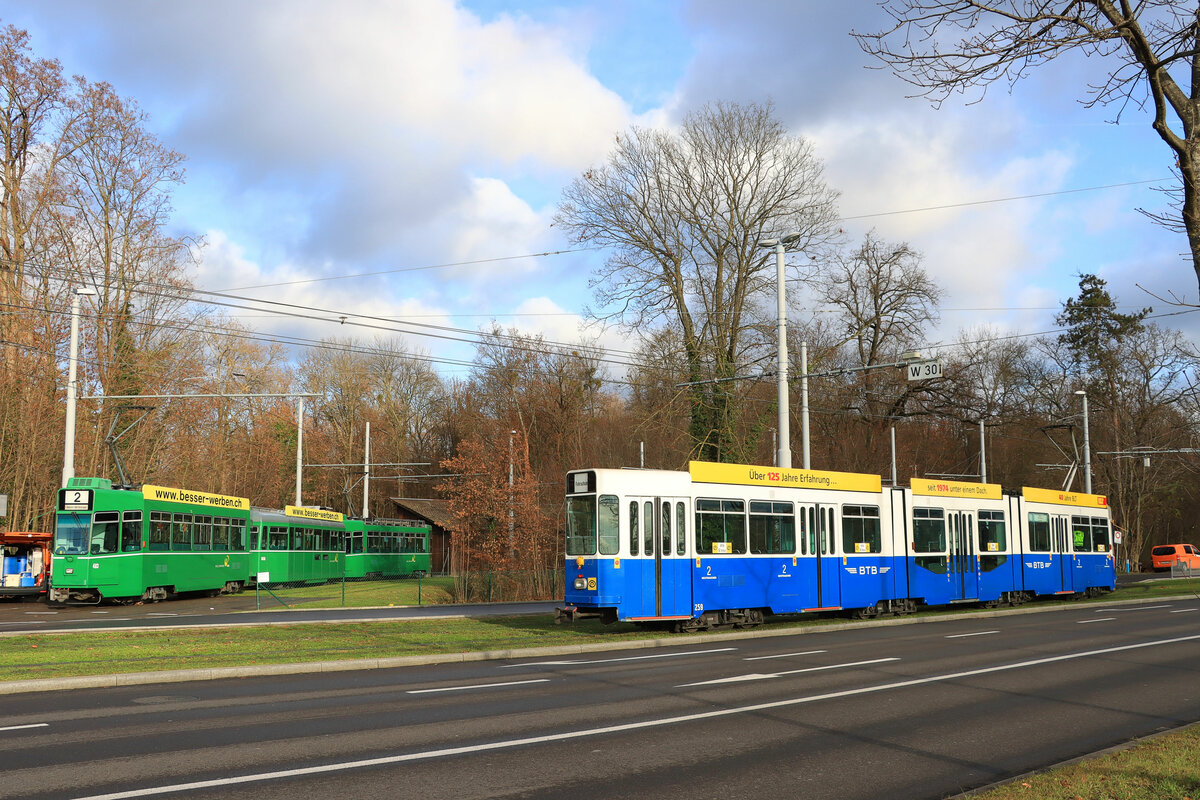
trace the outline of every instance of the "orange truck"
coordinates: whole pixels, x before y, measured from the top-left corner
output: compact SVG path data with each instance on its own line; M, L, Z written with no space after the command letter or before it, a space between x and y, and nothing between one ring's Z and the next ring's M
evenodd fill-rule
M46 596L50 573L50 554L52 534L47 532L0 532L0 598L42 599Z

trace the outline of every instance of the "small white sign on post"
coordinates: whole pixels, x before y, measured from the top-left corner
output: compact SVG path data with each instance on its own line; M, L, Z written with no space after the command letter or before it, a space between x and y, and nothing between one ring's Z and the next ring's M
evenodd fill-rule
M908 381L919 381L934 378L942 377L942 364L940 360L932 359L907 364L907 377Z

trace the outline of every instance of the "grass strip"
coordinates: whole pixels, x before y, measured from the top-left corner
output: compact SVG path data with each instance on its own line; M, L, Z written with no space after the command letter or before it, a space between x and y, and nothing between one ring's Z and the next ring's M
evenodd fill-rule
M646 637L646 632L632 625L620 624L605 627L593 619L570 626L556 626L551 617L538 615L473 619L426 620L223 628L40 634L5 637L0 652L0 673L6 681L171 670L455 653L600 642Z
M1200 725L1143 741L1131 747L1016 780L970 796L972 800L1085 800L1200 800Z
M584 620L569 626L557 626L549 615L442 620L403 620L357 623L219 628L172 628L155 631L100 631L83 633L10 635L0 639L0 675L7 681L187 669L395 657L607 642L658 636L690 636L659 631L650 634L635 625L620 623L605 627L595 620ZM1200 591L1200 580L1141 583L1090 601L1041 601L1033 605L1101 603L1127 599L1147 599ZM842 617L783 617L768 624L772 628L824 626L846 621ZM968 614L977 609L955 608L921 612L928 615Z

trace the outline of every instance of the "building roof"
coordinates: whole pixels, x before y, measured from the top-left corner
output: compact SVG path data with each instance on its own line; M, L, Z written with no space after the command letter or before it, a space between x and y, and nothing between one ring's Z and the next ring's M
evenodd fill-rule
M392 497L391 501L404 516L415 517L426 521L438 527L445 529L450 529L452 522L452 517L447 500L441 499L423 499Z

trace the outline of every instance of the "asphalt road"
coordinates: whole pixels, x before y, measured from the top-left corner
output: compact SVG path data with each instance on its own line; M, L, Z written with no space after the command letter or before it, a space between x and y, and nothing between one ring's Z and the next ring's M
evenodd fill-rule
M5 696L0 731L0 795L10 798L154 797L223 798L243 791L263 800L336 797L571 798L938 798L1200 719L1200 600L1133 605L1068 607L1056 612L744 639L695 638L675 647L320 675L286 676Z

